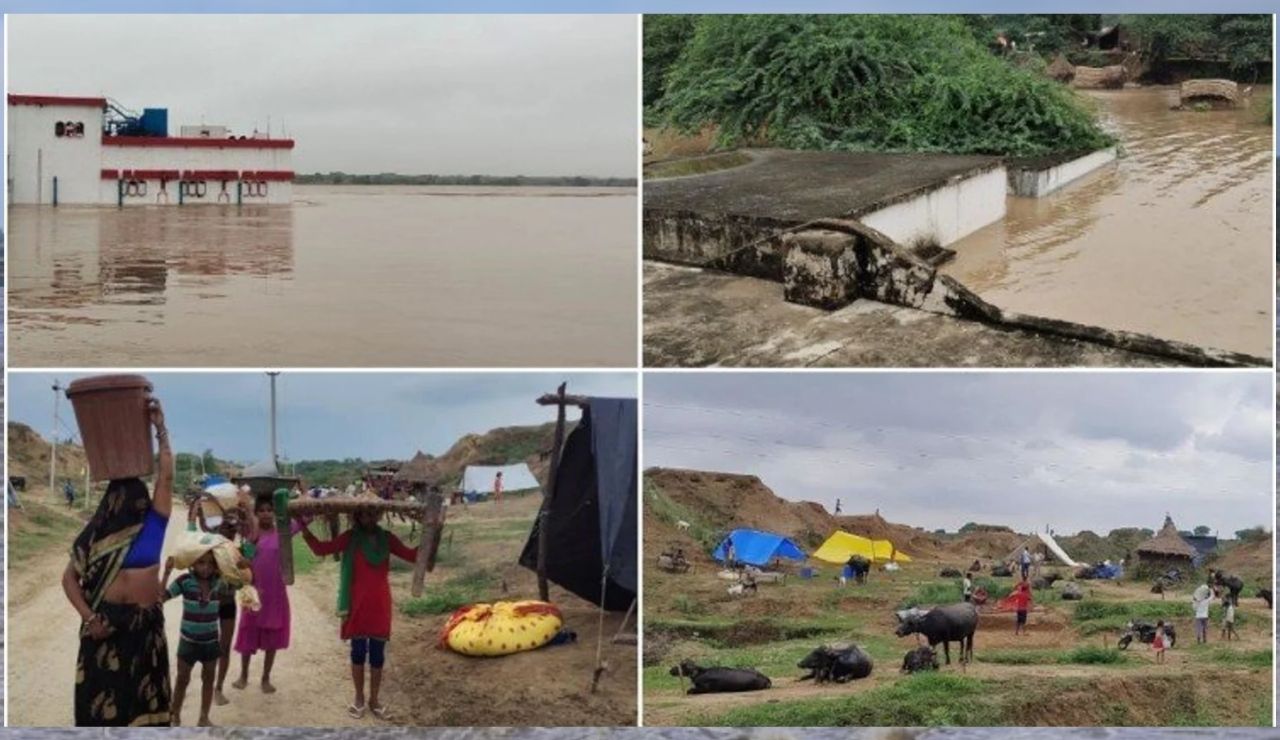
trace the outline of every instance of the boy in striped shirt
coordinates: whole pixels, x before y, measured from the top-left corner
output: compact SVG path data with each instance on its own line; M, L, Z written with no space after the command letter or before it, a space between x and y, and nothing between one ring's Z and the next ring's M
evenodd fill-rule
M172 724L179 727L181 709L194 665L200 663L202 681L200 726L211 726L209 715L215 686L217 665L221 652L219 636L219 615L220 601L230 590L218 577L218 568L213 554L210 550L194 562L187 572L179 576L165 591L165 600L181 596L183 600L183 610L177 654L177 677L171 701Z

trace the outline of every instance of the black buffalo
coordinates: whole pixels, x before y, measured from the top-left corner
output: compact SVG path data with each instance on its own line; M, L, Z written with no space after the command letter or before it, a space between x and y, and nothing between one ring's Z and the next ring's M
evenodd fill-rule
M813 679L817 683L832 681L839 683L864 678L871 674L873 663L871 657L857 645L847 646L823 646L815 649L798 663L798 667L807 669L811 672L799 680Z
M992 566L991 575L998 577L1008 577L1012 576L1012 570L1005 563Z
M925 646L920 646L906 653L903 660L902 673L913 673L919 671L937 670L939 666L935 652L932 648Z
M957 640L960 644L960 661L966 663L972 660L974 634L978 621L978 613L976 607L968 602L941 607L935 607L923 615L911 615L901 618L895 634L900 637L912 634L923 634L931 647L935 647L939 643L943 644L946 664L950 665L949 643Z
M763 690L771 687L771 679L754 669L745 669L718 667L703 668L688 659L671 668L670 675L689 677L694 685L685 693L694 694L736 692Z
M939 572L939 577L946 578L958 578L962 576L962 574L960 570L953 568L944 568Z
M1267 603L1268 609L1271 609L1273 605L1272 603L1273 595L1271 589L1263 588L1258 588L1256 596L1262 599Z
M1214 585L1220 589L1225 588L1228 592L1228 597L1233 605L1238 606L1239 596L1244 586L1243 580L1231 574L1227 574L1220 570L1216 570L1212 572L1212 580Z

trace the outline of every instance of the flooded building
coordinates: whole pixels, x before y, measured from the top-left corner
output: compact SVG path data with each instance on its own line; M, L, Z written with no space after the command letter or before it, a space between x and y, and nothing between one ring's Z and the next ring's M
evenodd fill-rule
M294 140L257 133L235 136L224 126L181 126L178 136L169 136L167 108L147 108L140 114L125 109L107 98L12 94L8 96L8 191L11 204L60 205L182 205L203 203L242 204L288 204L292 197Z

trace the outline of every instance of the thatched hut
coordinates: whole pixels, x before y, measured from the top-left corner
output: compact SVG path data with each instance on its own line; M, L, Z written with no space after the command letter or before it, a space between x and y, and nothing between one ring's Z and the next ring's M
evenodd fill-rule
M1166 515L1163 526L1155 536L1139 544L1134 550L1137 562L1136 568L1139 575L1144 576L1155 573L1162 573L1170 569L1190 570L1193 566L1197 551L1182 538L1170 516Z
M406 490L412 493L417 492L425 492L432 487L439 485L443 476L438 464L433 457L422 452L418 451L413 458L399 468L394 475L397 491Z
M1239 85L1234 81L1223 79L1191 79L1181 83L1179 92L1181 108L1186 109L1202 105L1217 108L1230 108L1238 106L1242 102L1243 98Z
M1069 62L1064 54L1060 52L1048 66L1045 71L1048 76L1057 81L1065 83L1070 83L1075 76L1075 67Z

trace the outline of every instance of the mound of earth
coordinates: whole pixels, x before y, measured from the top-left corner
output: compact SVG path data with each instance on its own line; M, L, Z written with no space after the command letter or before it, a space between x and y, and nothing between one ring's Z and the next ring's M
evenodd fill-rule
M1271 537L1265 539L1242 543L1230 548L1213 562L1213 566L1247 579L1258 579L1266 588L1271 586L1265 582L1270 581L1272 545Z
M680 469L651 468L645 472L646 488L667 498L697 522L689 522L722 533L743 527L766 530L790 537L801 547L810 550L815 549L837 528L836 519L819 504L812 502L791 502L781 499L756 476ZM646 513L646 525L650 519Z
M51 446L41 435L29 426L21 422L9 421L7 428L7 445L8 475L13 476L25 476L31 484L46 481L49 473ZM86 468L87 462L83 448L78 445L66 443L58 445L58 469L62 471L80 471Z

